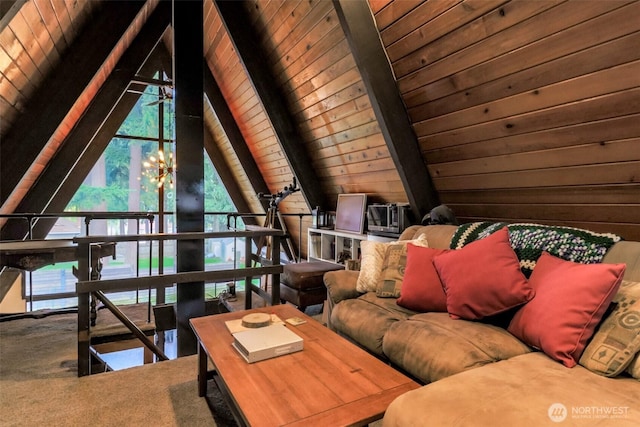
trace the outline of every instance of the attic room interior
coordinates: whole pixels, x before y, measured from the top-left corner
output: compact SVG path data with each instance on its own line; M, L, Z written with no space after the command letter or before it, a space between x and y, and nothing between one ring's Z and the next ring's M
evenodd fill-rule
M640 419L640 2L631 0L1 0L0 5L0 410L3 425L80 424L91 418L99 425L237 425L494 425L497 418L507 425L638 425ZM251 348L253 337L290 340L267 348L268 356Z

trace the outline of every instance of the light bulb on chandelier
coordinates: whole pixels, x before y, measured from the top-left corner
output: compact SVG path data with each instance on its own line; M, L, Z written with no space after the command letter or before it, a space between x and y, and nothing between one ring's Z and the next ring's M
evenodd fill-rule
M164 152L159 149L157 158L150 155L148 161L143 162L143 165L146 169L144 173L157 188L162 188L167 180L168 180L170 188L174 187L173 175L176 170L176 164L174 161L172 152L169 153L168 159L165 160Z

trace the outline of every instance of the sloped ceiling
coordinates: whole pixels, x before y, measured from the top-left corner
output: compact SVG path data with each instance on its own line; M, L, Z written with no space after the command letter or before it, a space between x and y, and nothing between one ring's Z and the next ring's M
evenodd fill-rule
M348 10L348 1L247 1L227 15L224 4L204 3L204 56L210 76L205 76L205 120L210 145L207 150L219 170L226 166L227 189L252 212L264 211L256 192L278 192L296 176L308 187L286 199L280 206L282 213L305 213L316 203L332 209L339 192L366 192L372 202L415 202L420 188L452 208L461 221L490 220L560 224L618 233L629 239L640 239L640 50L640 3L628 1L586 2L480 0L453 1L369 0L365 12ZM130 5L130 16L122 12L123 2L31 0L18 2L5 12L0 30L0 90L2 181L2 213L14 213L65 142L118 62L158 6L156 1ZM375 61L376 45L389 62L385 90L393 89L403 107L398 107L375 90L385 75ZM262 72L257 74L246 49L233 31L233 25L244 25L260 57ZM105 55L91 74L69 64L75 61L101 58L78 46L91 46L103 39ZM53 96L42 95L55 81L73 101L60 102ZM378 36L365 38L347 23L370 22ZM287 222L295 242L299 241L297 218ZM409 137L397 138L402 119L409 123ZM111 13L113 18L97 37L95 28ZM170 53L170 28L160 44ZM272 83L265 89L259 79L262 73ZM409 163L404 147L415 154ZM425 168L410 165L417 157ZM300 241L304 253L306 242L304 230ZM419 206L420 215L429 207Z

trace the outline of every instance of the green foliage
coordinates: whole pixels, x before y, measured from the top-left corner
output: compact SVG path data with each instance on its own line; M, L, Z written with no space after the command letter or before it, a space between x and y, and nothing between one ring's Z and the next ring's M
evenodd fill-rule
M93 185L87 180L78 190L67 207L66 211L80 211L103 210L114 212L125 212L135 210L144 212L159 210L158 189L146 176L134 177L139 179L130 180L131 171L141 169L141 163L152 155L157 155L158 142L137 140L124 138L113 138L104 153L104 169L94 168L91 174L104 174L96 182L104 182L104 185ZM150 96L142 96L118 131L120 135L140 136L152 138L158 138L158 107L145 105L155 99ZM225 212L236 211L209 158L205 155L204 173L205 177L205 211ZM164 138L174 139L173 106L171 102L160 104L164 108L165 120ZM218 231L226 228L226 218L222 216L206 217L206 230ZM175 190L165 184L164 211L175 212ZM135 146L140 148L140 165L136 161L132 153ZM165 143L163 148L166 155L171 152L173 143ZM157 88L149 87L146 93L157 93ZM135 208L129 208L131 201L139 205ZM179 159L175 159L179 168Z

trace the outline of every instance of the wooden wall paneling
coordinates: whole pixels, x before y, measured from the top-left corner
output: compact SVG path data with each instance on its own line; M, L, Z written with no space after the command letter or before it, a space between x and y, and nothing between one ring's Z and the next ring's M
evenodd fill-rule
M324 70L328 68L330 64L338 61L349 53L349 49L343 34L338 30L337 17L334 16L330 21L331 25L323 26L317 26L314 30L320 31L325 30L324 32L309 34L317 41L311 44L307 41L309 47L306 51L290 61L287 67L282 69L281 76L281 83L287 92L299 92L298 98L314 90L318 86L315 84L309 89L311 80L321 75ZM335 12L330 12L330 15L335 14Z
M487 204L468 205L465 210L465 214L476 217L498 218L502 217L511 218L528 218L532 221L547 220L593 222L622 223L640 224L640 204L636 204L636 209L629 208L621 209L619 204L612 205L600 204L585 204L581 205L571 204L557 204L541 206L533 209L528 204L510 204L498 206Z
M70 15L68 13L65 3L62 1L51 1L52 6L58 22L62 31L63 36L67 44L70 45L77 35L74 27L72 23Z
M38 39L29 26L22 13L18 13L10 23L8 27L13 31L16 39L24 49L24 52L37 72L29 76L35 86L48 74L52 66L49 61L47 56L43 49L40 45Z
M342 90L360 82L361 78L358 70L354 65L354 67L320 87L315 88L315 90L307 95L299 99L298 103L301 107L306 108L318 103L332 95ZM342 98L341 102L347 102L350 98Z
M296 149L294 144L300 139L285 106L283 96L270 84L273 80L261 65L266 62L256 52L255 46L260 45L256 38L243 24L246 14L242 6L233 2L215 2L216 6L220 15L249 76L271 122L291 166L294 175L298 180L309 206L323 205L322 201L324 197L320 190L314 173L307 166L310 162L305 152Z
M316 103L316 108L312 107L306 111L307 114L298 119L304 122L304 126L310 132L325 127L328 123L332 123L339 120L348 118L350 115L367 110L371 110L371 104L368 96L366 94L361 96L357 96L343 104L335 106L329 104L327 108L323 108ZM337 132L325 128L324 133L326 135ZM364 88L362 85L360 90L364 93ZM306 141L311 138L305 137Z
M286 8L282 6L281 10L286 14L279 27L270 26L265 49L264 53L266 60L271 60L274 51L280 52L276 56L285 59L291 56L290 50L293 45L307 34L319 18L323 15L326 8L318 7L311 2L301 1L296 4L293 10L287 13ZM278 75L278 70L274 69L274 74ZM293 4L296 2L287 2Z
M140 10L141 4L133 4L129 6L121 6L116 10L110 9L101 14L99 19L92 23L69 52L65 55L65 59L47 79L30 101L28 113L21 115L7 135L3 137L3 146L11 149L3 150L1 161L3 173L0 195L3 203L51 136L73 104L88 84L118 41L120 36L132 21L136 13ZM37 121L39 126L32 126Z
M433 164L429 165L432 175L439 177L484 174L490 173L576 166L591 164L622 162L640 160L640 136L636 138L618 141L596 142L590 144L522 153L457 161L449 163Z
M561 127L545 129L530 133L474 142L460 146L454 146L441 149L431 150L424 153L429 163L437 164L452 161L478 158L513 153L518 153L530 151L565 147L575 145L606 142L612 140L632 138L638 136L637 124L640 119L640 114L631 114L613 118L582 123Z
M538 170L514 171L486 174L480 174L446 177L437 177L433 179L438 189L443 191L456 190L489 189L540 187L579 185L614 184L623 182L628 183L638 183L640 179L637 173L640 167L640 161L628 161L609 164L586 165Z
M33 0L43 21L46 25L58 52L61 56L66 50L68 46L64 36L63 31L60 25L50 0Z
M3 74L5 78L9 80L20 93L21 99L26 100L35 90L35 86L29 79L27 72L28 70L22 68L20 58L23 54L24 50L8 25L4 30L0 32L0 45L3 49L2 60L3 58Z
M162 3L153 13L129 48L122 57L117 66L118 71L112 74L103 85L93 101L90 107L83 115L39 178L22 199L17 208L17 212L38 212L51 211L51 205L55 199L59 208L62 201L66 201L59 210L63 210L73 194L59 197L58 191L68 178L79 184L86 175L80 175L70 176L70 172L89 144L101 127L102 123L125 92L129 84L154 48L167 27L171 22L171 11L169 3ZM57 187L50 183L61 183ZM88 168L87 172L93 166L93 162Z
M375 18L377 26L382 34L386 28L404 16L417 7L426 3L422 0L390 1L383 1L369 0L369 6ZM437 3L446 3L444 0Z
M394 4L393 0L369 0L369 4L371 9L373 13L377 13L382 10L390 4Z
M60 54L57 50L44 22L38 11L34 2L26 2L22 7L20 11L31 30L34 36L47 56L47 60L52 68L58 65L60 61Z
M403 39L398 45L388 50L394 54L389 60L394 61L408 53L398 47L416 44L415 38L423 39L425 35L418 28L429 26L429 31L431 37L442 35L442 31L433 31L438 27L430 22L436 19L442 14L460 4L462 0L445 0L435 2L423 2L410 10L405 10L410 5L405 5L401 2L394 2L392 6L400 4L404 6L398 12L402 14L394 20L393 24L385 28L381 27L380 22L385 20L382 12L376 16L376 22L380 31L382 41L385 46L389 46ZM466 14L457 16L456 21L460 24L495 7L496 2L484 0L467 0L462 8L456 8L455 11L466 11Z
M358 139L367 137L378 134L381 135L378 121L352 128L347 131L334 134L328 136L317 140L311 141L308 144L311 153L313 156L315 151L329 148L337 144L354 144L350 146L344 145L343 153L347 150L356 150L363 147L362 146Z
M408 109L410 117L415 121L449 113L458 110L527 91L602 70L640 59L640 50L636 48L640 43L640 31L634 33L562 56L547 62L542 61L540 64L497 79L479 83L479 85L462 90L454 89L447 83L447 92L439 92L435 84L424 88L423 92L433 99L427 102Z
M330 33L330 29L337 25L337 19L333 10L329 2L321 2L314 5L312 9L303 18L296 22L294 27L286 34L286 38L282 39L267 56L277 77L285 70L291 67L293 63L299 61L306 56L312 55L319 50L317 45L321 43L324 36ZM311 59L304 59L305 64L314 61ZM296 75L295 70L289 73L289 75Z
M404 94L405 101L410 109L418 104L428 102L424 97L425 92L429 94L430 99L436 99L468 88L472 88L485 82L501 78L544 63L561 58L631 33L638 30L632 19L624 18L639 13L630 8L633 4L602 15L594 17L597 11L590 10L592 19L538 40L529 39L527 45L519 49L515 49L481 63L473 64L465 64L468 68L463 70L459 69L453 77L448 76L453 70L432 80L420 89ZM522 76L515 75L511 80L515 80L517 85L529 85L537 72L528 72L528 75ZM611 3L595 2L602 7L609 5L619 6L624 3L615 2ZM501 87L503 93L506 88L510 94L515 92L507 84ZM477 48L491 49L495 49L480 42ZM527 29L517 25L513 31ZM621 21L620 26L613 23L617 21ZM576 14L584 19L588 17ZM571 2L567 6L577 4ZM465 95L471 91L465 90ZM555 9L547 12L552 13Z
M640 189L640 183L625 184L599 185L567 186L532 188L477 190L445 191L441 192L442 201L450 206L466 204L494 204L498 205L511 203L532 205L571 204L587 205L596 203L625 205L638 203L638 193Z
M575 3L568 2L556 5L532 16L505 29L480 40L475 36L468 42L474 45L450 54L447 49L443 52L437 52L437 46L429 46L431 52L435 50L434 59L441 58L446 55L446 60L435 62L423 67L404 78L399 79L400 90L404 93L475 65L498 57L508 52L517 50L538 40L542 40L573 24L575 32L575 25L588 21L611 9L619 8L623 2L591 2L583 4L584 7L576 7ZM524 64L519 63L515 64L511 63L509 68L493 71L506 74L510 70L523 68ZM601 19L612 19L618 16L619 11L627 8L620 8L617 13L602 15ZM520 8L530 4L538 5L538 2L516 2ZM593 32L598 20L587 24ZM397 69L397 64L394 64L394 69L401 74Z
M456 83L462 87L472 87L489 80L500 78L510 73L518 72L524 69L574 54L630 34L638 30L638 26L633 19L627 19L632 16L640 16L637 8L633 4L623 8L618 9L557 33L526 46L526 48L514 50L492 60L456 74ZM571 59L570 69L576 67L575 62ZM522 77L517 79L526 82ZM620 48L615 45L614 49Z
M387 58L379 41L377 30L367 3L363 3L334 0L334 5L347 38L371 100L372 106L395 165L395 171L400 177L406 191L414 216L419 218L439 204L437 193L431 181L425 164L419 153L415 137L394 82L394 78Z
M236 123L234 118L218 86L209 69L205 68L204 83L205 93L223 129L226 136L250 182L255 193L268 193L269 189L263 178L242 134ZM268 207L267 202L261 204L265 212Z
M411 33L397 42L388 46L389 56L398 79L404 78L410 74L416 72L429 65L436 64L442 58L446 58L467 48L486 38L494 36L500 32L551 7L560 4L556 1L526 2L504 4L504 1L481 2L474 7L468 8L466 2L455 5L425 24L418 30Z
M504 136L528 133L556 127L567 126L586 122L618 117L640 112L640 87L620 92L603 95L589 99L505 118L489 122L418 138L424 150L440 148L456 145L460 145L484 139L492 139Z
M380 158L389 153L384 138L380 132L376 132L358 139L341 143L327 144L327 146L318 149L316 153L312 152L313 162L319 166L326 166L340 164L334 162L350 162L353 156L365 158L365 156L375 158Z
M545 87L541 87L531 91L454 112L414 123L414 128L417 134L422 135L441 132L499 119L511 116L563 105L570 103L600 96L640 86L640 61L636 61L597 72L556 83Z

